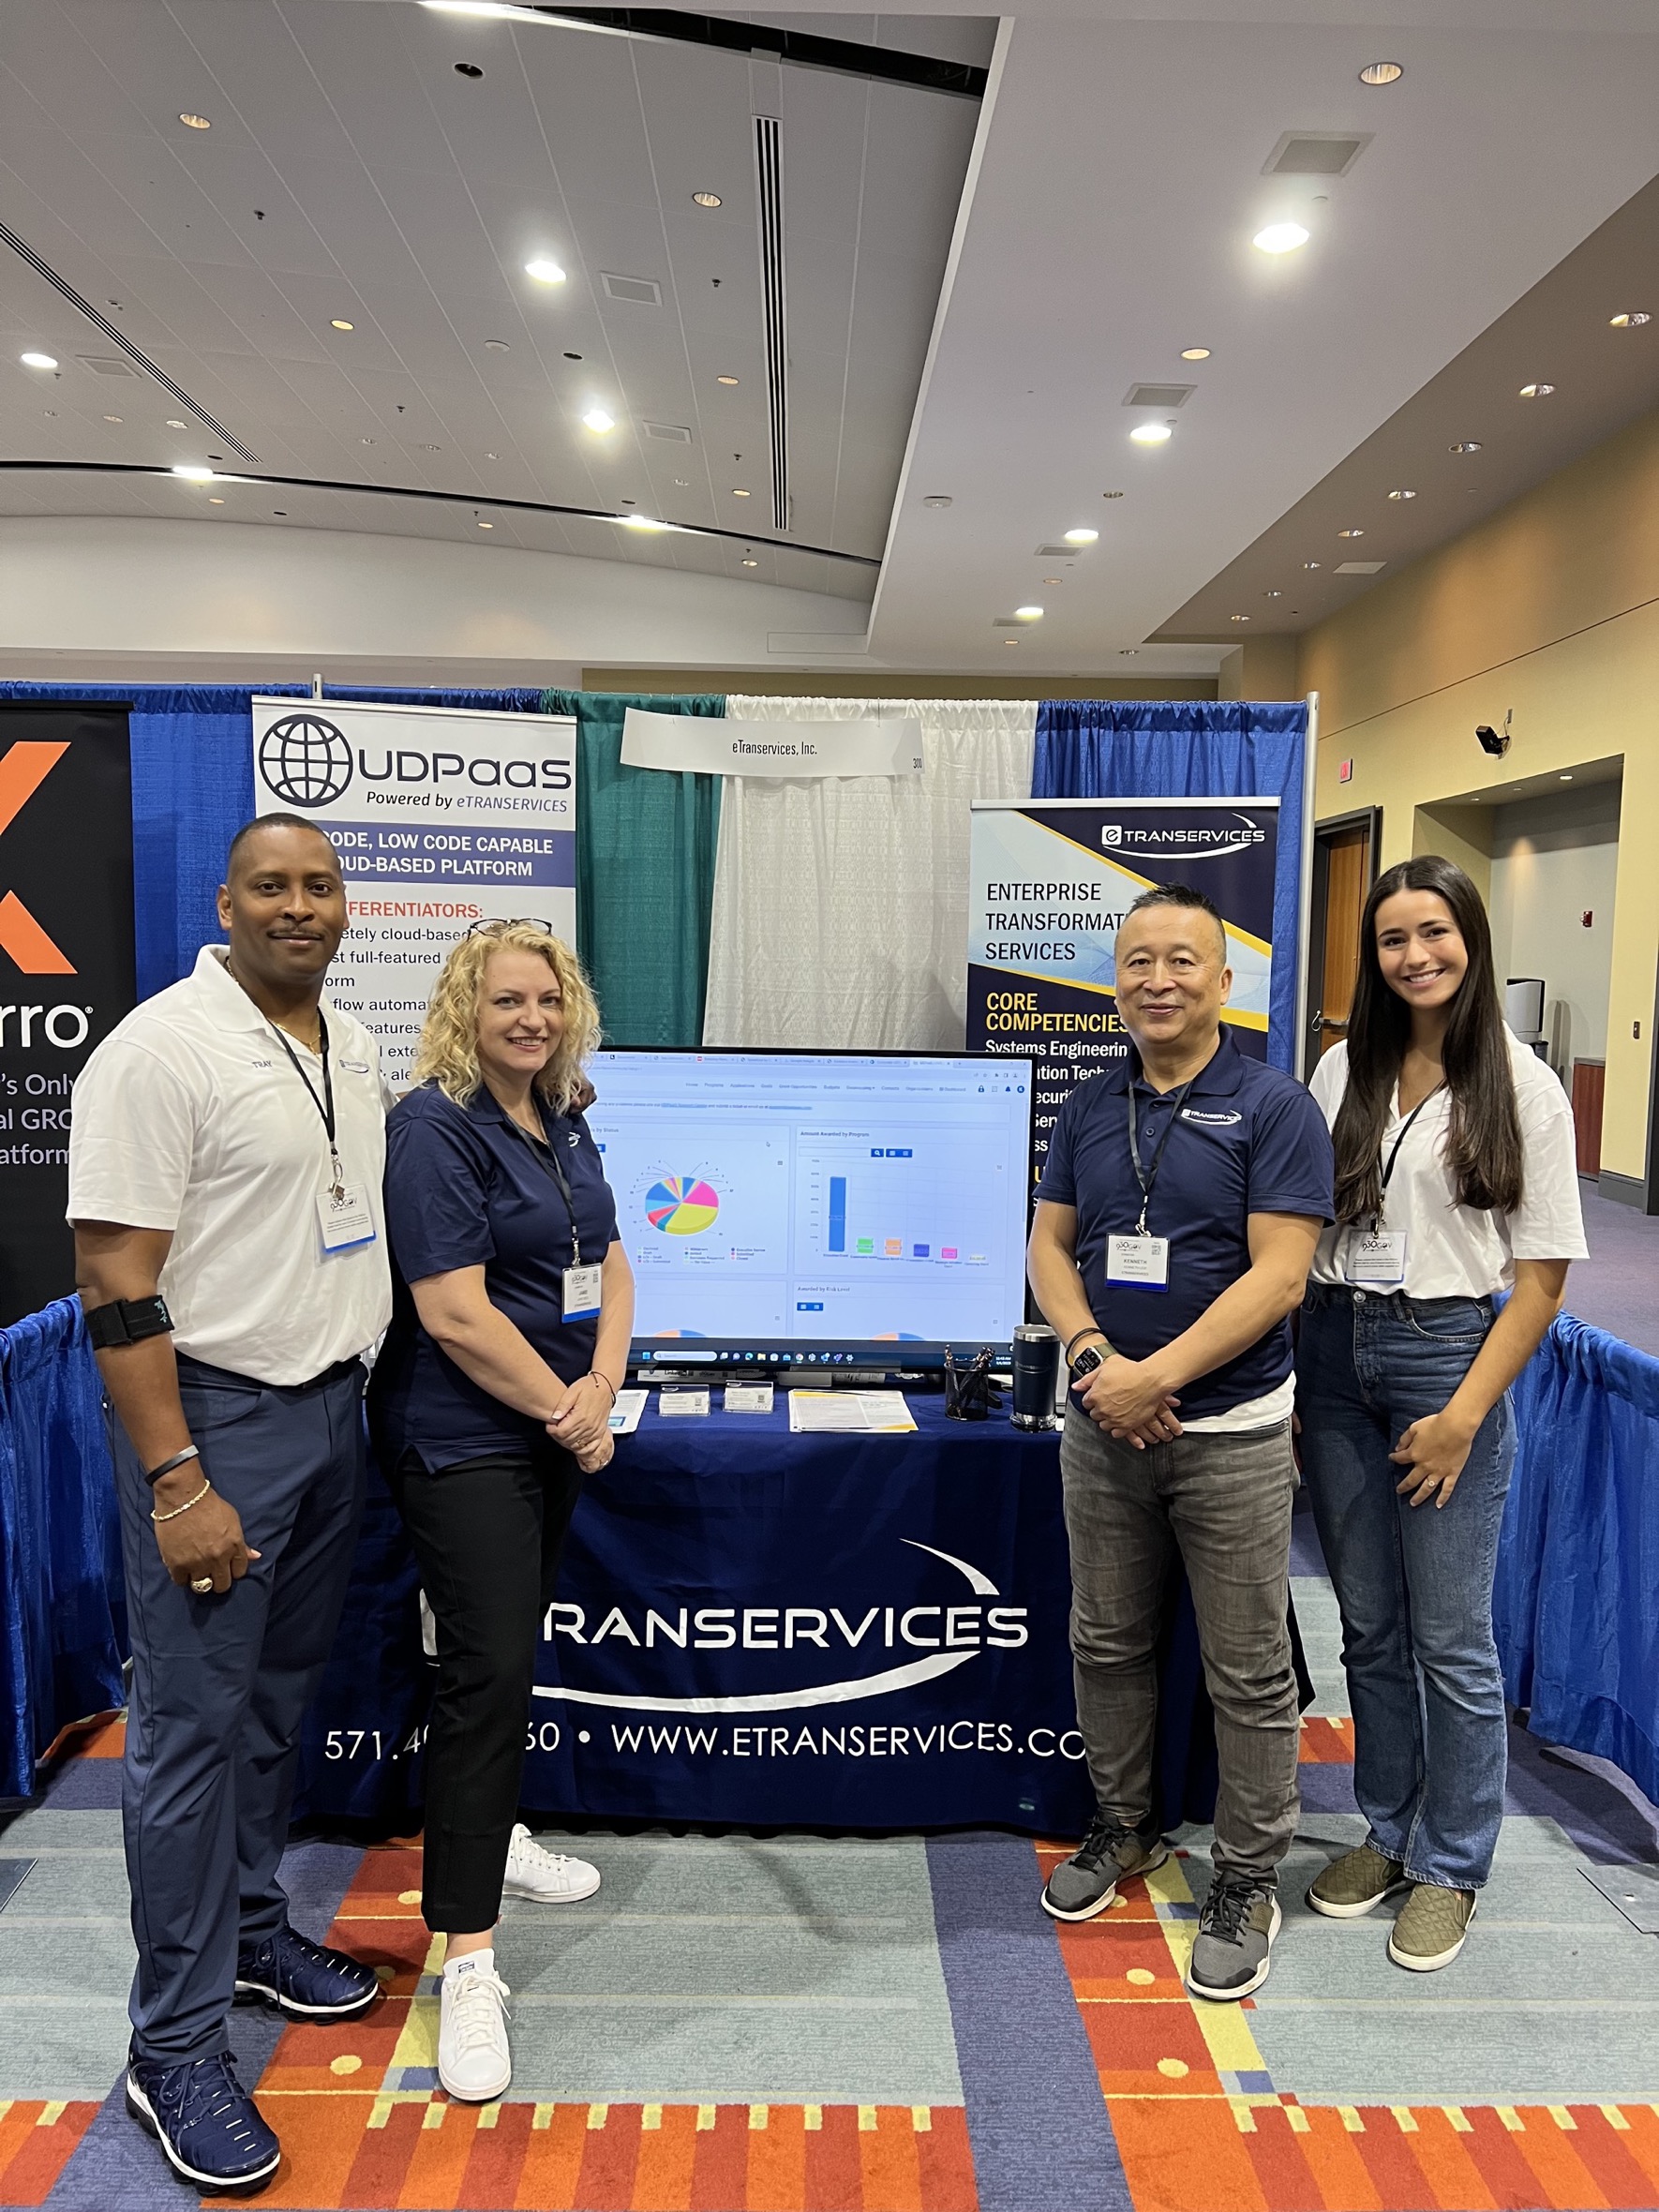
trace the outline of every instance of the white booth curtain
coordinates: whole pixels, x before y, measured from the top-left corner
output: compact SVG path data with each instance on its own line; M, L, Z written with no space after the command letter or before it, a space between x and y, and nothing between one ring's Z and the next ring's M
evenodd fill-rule
M925 765L922 774L778 781L727 777L725 785L715 874L704 1041L710 1045L933 1051L961 1049L964 1041L970 800L1029 798L1037 707L1036 701L728 697L727 720L845 721L903 714L921 722Z

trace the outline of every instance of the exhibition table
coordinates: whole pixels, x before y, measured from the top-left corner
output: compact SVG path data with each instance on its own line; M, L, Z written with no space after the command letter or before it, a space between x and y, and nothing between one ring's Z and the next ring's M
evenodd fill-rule
M975 1425L947 1420L938 1397L914 1396L915 1433L790 1434L783 1388L770 1413L665 1417L653 1393L637 1430L584 1487L540 1649L522 1794L527 1809L583 1817L872 1829L990 1822L1068 1835L1084 1824L1092 1801L1075 1721L1067 1632L1069 1589L1055 1434L1021 1434L1001 1415ZM422 1650L417 1577L399 1523L376 1476L342 1635L307 1723L295 1816L418 1826L422 1728L432 1676ZM1168 1820L1207 1811L1213 1758L1188 1607L1176 1612L1167 1662L1160 1765Z

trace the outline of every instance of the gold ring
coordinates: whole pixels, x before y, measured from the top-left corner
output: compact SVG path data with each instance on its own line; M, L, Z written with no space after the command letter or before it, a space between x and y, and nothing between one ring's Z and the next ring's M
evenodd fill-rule
M198 1594L205 1594L211 1592L214 1587L213 1579L210 1576L192 1578L189 1586L192 1592Z

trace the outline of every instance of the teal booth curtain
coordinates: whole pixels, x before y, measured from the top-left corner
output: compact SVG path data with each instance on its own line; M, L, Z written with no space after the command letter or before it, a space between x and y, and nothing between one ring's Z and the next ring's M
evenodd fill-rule
M701 1043L722 778L624 767L620 760L623 721L630 705L656 712L724 717L725 696L651 697L548 690L542 695L542 711L576 718L578 768L577 872L578 949L595 990L607 1042L652 1046L694 1046Z

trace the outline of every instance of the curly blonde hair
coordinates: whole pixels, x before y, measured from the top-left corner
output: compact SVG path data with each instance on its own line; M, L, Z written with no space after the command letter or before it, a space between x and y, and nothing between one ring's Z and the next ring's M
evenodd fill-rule
M482 1083L477 1052L478 1010L490 956L501 950L524 951L545 959L559 981L562 997L563 1033L555 1054L534 1081L534 1088L563 1113L569 1110L580 1082L583 1061L601 1040L598 1009L581 964L569 947L530 920L514 920L462 937L452 949L434 987L412 1066L413 1083L433 1082L449 1098L464 1107L477 1093Z

